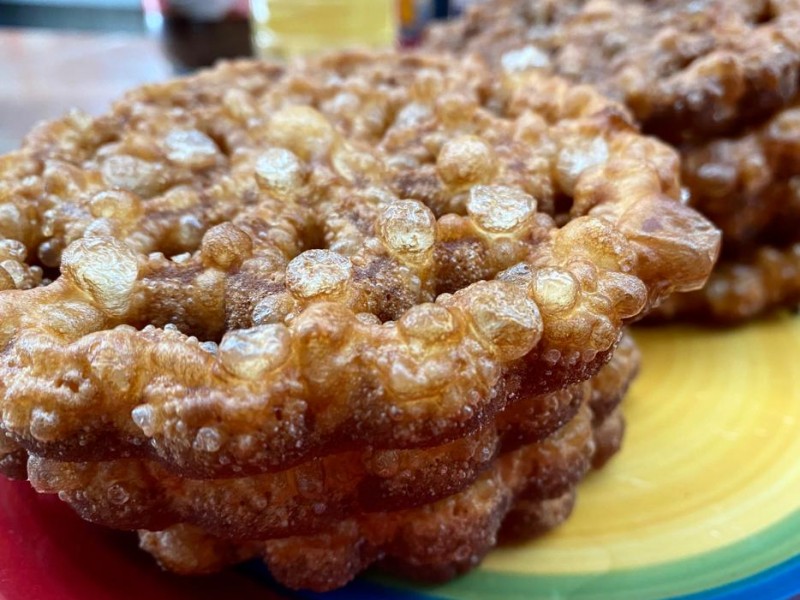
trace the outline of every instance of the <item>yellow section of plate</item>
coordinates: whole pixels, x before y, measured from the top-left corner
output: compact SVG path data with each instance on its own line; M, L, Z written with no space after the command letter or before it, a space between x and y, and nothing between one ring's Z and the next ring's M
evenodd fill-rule
M502 548L490 554L483 567L491 571L546 574L589 573L647 566L711 551L756 534L800 508L800 318L784 316L734 329L703 329L680 326L636 329L634 335L643 352L643 370L624 404L628 427L623 451L602 471L591 475L579 489L578 506L567 524L535 543L513 548Z

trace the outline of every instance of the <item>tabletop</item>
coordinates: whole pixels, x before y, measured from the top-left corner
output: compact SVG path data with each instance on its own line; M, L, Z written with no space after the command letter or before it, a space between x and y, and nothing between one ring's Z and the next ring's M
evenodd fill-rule
M72 108L79 108L91 113L99 113L126 90L146 82L162 80L172 75L172 68L160 48L158 40L150 37L118 34L79 34L36 30L0 29L0 153L9 151L19 146L21 139L39 120L57 118Z

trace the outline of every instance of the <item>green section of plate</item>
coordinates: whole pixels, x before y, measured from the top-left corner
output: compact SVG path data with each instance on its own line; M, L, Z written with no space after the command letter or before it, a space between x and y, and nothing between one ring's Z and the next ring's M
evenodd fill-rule
M441 586L429 587L409 587L391 578L379 577L373 579L392 589L413 591L437 598L452 600L528 600L551 599L589 600L653 600L695 593L719 587L763 572L800 554L800 512L796 512L757 535L715 551L664 564L635 569L586 574L554 575L540 575L499 573L480 569L466 576ZM800 571L797 572L798 586L800 593Z

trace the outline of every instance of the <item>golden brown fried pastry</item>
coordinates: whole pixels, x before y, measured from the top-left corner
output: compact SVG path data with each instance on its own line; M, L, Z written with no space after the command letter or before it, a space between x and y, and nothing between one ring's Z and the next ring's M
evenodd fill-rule
M579 479L618 449L624 425L617 406L638 367L638 352L623 332L625 326L676 293L702 287L719 252L719 232L681 198L676 152L637 131L626 110L590 88L531 71L497 76L481 60L346 52L285 67L255 62L230 63L193 77L134 90L102 117L72 114L32 131L20 150L0 160L0 472L17 478L27 475L39 491L57 493L87 519L120 528L152 530L141 539L166 567L182 572L204 572L263 555L277 578L291 586L330 590L378 559L431 578L449 577L470 567L491 547L505 515L513 508L507 531L532 534L567 518Z
M674 143L729 134L794 102L797 91L797 74L800 67L800 4L795 0L701 0L690 3L679 0L570 0L558 3L552 0L491 0L477 4L460 20L431 30L427 47L461 53L477 51L508 70L543 68L582 82L591 83L607 95L628 105L646 130Z
M773 308L797 305L800 285L792 262L793 246L800 242L800 108L800 4L796 1L703 0L689 3L678 0L604 0L553 2L549 0L489 0L476 6L458 21L432 29L427 46L462 53L477 52L508 71L536 70L557 73L574 81L593 84L605 94L625 103L646 131L674 144L682 155L682 177L691 205L710 218L724 233L723 258L712 282L703 291L672 298L658 314L731 322L752 317ZM785 267L782 275L769 270L779 261Z
M26 466L28 458L27 452L0 431L0 474L12 479L25 479L27 473Z
M713 273L707 285L700 291L673 296L651 314L654 319L672 318L677 315L687 318L705 320L710 319L723 323L733 323L762 314L766 310L800 304L800 242L783 249L764 247L758 248L751 255L729 260L723 258Z
M496 417L496 424L444 445L424 449L347 452L307 461L286 471L247 477L210 480L189 479L170 472L157 462L129 459L100 462L69 463L33 456L28 463L28 475L33 486L42 493L56 493L87 520L116 528L160 530L179 523L200 526L207 532L233 540L280 537L320 532L352 514L403 509L429 503L461 491L473 483L500 455L546 439L573 419L582 404L588 404L598 427L615 410L638 369L639 354L631 339L626 336L610 362L589 382L531 399L518 399ZM621 435L611 440L618 448ZM547 427L541 427L546 416Z
M574 501L574 488L588 470L597 443L605 444L606 440L595 441L592 425L591 412L585 404L573 420L549 440L513 451L496 460L491 469L464 491L432 504L401 511L367 514L338 522L323 533L262 541L232 542L210 534L195 526L181 524L160 532L141 532L141 545L170 570L185 573L206 573L260 555L278 581L290 587L323 591L341 586L372 564L379 562L386 568L414 578L434 581L447 579L474 567L494 544L501 526L505 538L510 539L517 533L527 535L538 533L558 524L568 516ZM609 420L621 418L615 413Z
M347 451L408 449L452 442L490 423L513 398L559 391L592 376L611 356L623 325L673 293L702 286L718 253L719 232L680 201L675 152L636 131L623 109L587 88L531 72L497 77L479 61L350 53L299 64L289 69L253 62L228 64L192 78L139 89L96 120L77 114L35 130L20 150L1 161L0 232L26 247L14 264L42 267L49 283L0 292L0 428L8 438L35 456L58 461L155 460L174 473L197 478L241 476L283 470L310 459Z
M683 149L683 180L692 193L692 203L715 222L723 231L727 255L733 257L754 246L769 244L781 247L800 241L798 226L800 222L800 107L796 102L793 106L779 112L761 125L750 127L742 136L727 138L716 138L702 144L694 144Z

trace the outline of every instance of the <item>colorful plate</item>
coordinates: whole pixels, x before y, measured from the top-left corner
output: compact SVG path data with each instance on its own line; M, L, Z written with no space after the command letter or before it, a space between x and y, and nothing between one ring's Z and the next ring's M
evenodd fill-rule
M494 551L476 572L446 585L422 589L386 579L360 581L326 600L380 597L391 590L391 598L426 598L468 600L560 599L579 600L643 600L669 598L767 600L800 596L800 319L786 316L728 331L677 327L638 329L634 334L644 353L644 368L625 404L628 427L624 449L602 472L594 474L580 487L578 505L571 519L562 527L534 543Z
M728 331L674 327L635 331L645 357L645 368L625 404L629 427L623 452L602 472L591 476L580 489L579 505L569 522L553 533L525 546L495 550L476 572L441 587L415 587L377 576L363 578L343 590L328 595L300 594L304 598L332 600L386 599L524 600L646 600L663 598L777 600L800 594L800 318L784 317ZM82 523L53 499L36 497L25 485L0 481L0 600L78 600L146 598L280 598L261 568L252 566L210 579L181 579L159 573L148 558L136 552L130 538Z

